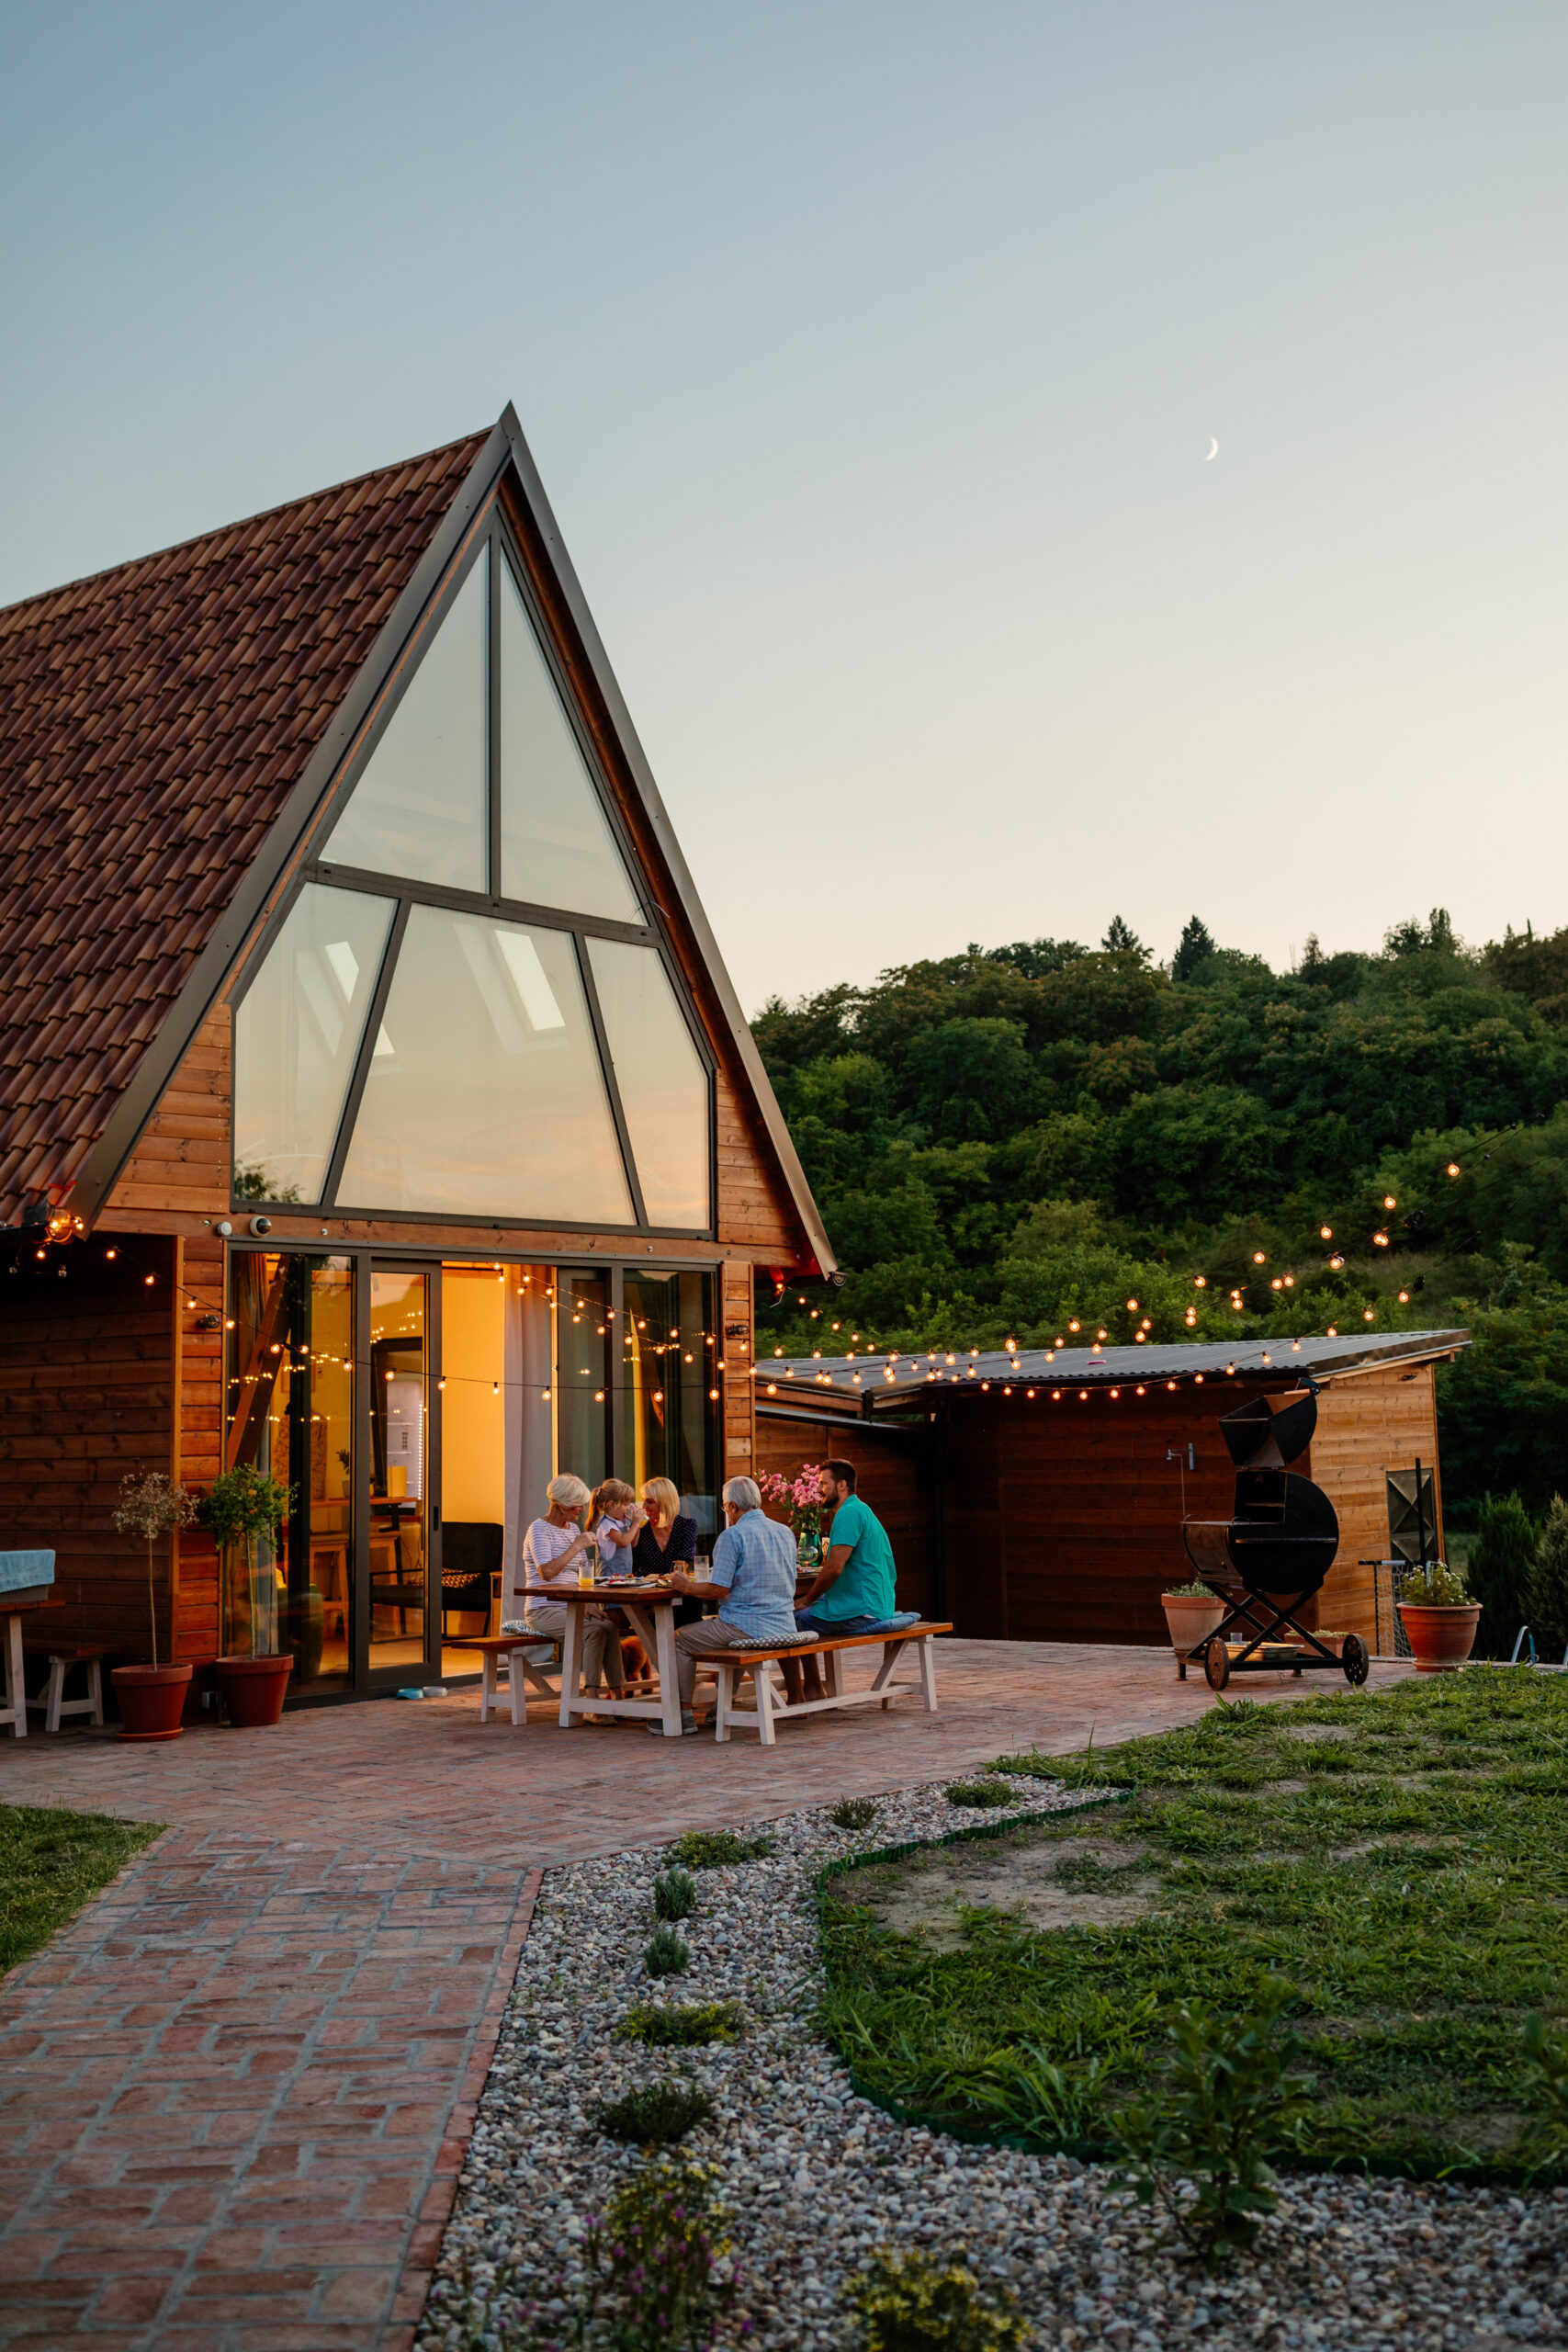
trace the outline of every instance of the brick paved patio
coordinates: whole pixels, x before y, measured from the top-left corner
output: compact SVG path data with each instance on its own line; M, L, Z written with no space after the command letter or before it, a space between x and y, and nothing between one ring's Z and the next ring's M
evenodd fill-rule
M738 1825L807 1804L942 1778L1020 1745L1064 1754L1189 1720L1211 1702L1201 1682L1178 1683L1167 1651L946 1642L940 1648L941 1715L862 1711L784 1726L777 1747L650 1739L640 1728L561 1730L537 1702L526 1728L477 1723L477 1691L416 1705L388 1702L293 1713L273 1732L194 1731L175 1744L131 1748L88 1728L0 1744L0 1801L60 1804L169 1823L168 1830L46 1951L0 1986L0 2342L127 2352L398 2352L411 2338L543 1866L668 1838L692 1825ZM1278 1701L1324 1685L1258 1676L1247 1695Z

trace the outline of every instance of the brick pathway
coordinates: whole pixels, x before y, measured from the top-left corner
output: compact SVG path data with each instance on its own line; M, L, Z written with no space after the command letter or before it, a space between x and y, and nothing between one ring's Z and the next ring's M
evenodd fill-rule
M169 1745L130 1748L88 1728L0 1744L0 1801L72 1805L171 1826L42 1955L0 1986L0 2342L130 2352L397 2352L410 2341L543 1866L823 1802L943 1777L1021 1745L1063 1754L1190 1719L1210 1702L1202 1683L1176 1681L1168 1652L951 1642L941 1648L941 1715L869 1710L784 1726L771 1756L750 1740L662 1742L637 1729L561 1731L537 1702L526 1730L477 1723L477 1695L298 1712L265 1734L197 1730ZM1247 1695L1285 1700L1314 1685L1259 1676Z

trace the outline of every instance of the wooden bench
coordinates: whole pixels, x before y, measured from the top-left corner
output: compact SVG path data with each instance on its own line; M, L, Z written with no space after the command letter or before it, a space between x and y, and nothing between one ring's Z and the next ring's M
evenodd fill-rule
M526 1727L526 1684L531 1683L539 1694L555 1702L559 1692L545 1677L542 1661L529 1657L531 1650L550 1649L558 1663L559 1644L545 1634L525 1633L469 1637L447 1641L446 1647L479 1651L482 1656L479 1721L486 1724L499 1704L498 1663L503 1659L507 1664L512 1721L514 1726Z
M756 1728L761 1745L773 1745L776 1723L818 1713L876 1704L886 1709L897 1694L919 1689L927 1713L937 1713L933 1637L953 1632L951 1623L918 1623L897 1633L810 1638L769 1648L724 1649L694 1654L697 1665L715 1672L717 1683L716 1742L726 1743L735 1726ZM775 1692L767 1668L817 1655L827 1660L828 1696L818 1700L790 1701ZM846 1690L843 1679L844 1653L856 1649L879 1646L886 1653L872 1683L866 1690ZM919 1679L894 1683L891 1678L903 1650L914 1647ZM734 1705L738 1678L750 1673L755 1704L743 1710Z
M87 1714L94 1725L103 1726L104 1717L100 1660L109 1653L108 1645L83 1645L48 1651L49 1673L45 1690L39 1698L26 1700L27 1708L45 1713L45 1733L58 1733L62 1717ZM63 1696L65 1674L77 1663L86 1668L86 1691L84 1697L67 1701Z

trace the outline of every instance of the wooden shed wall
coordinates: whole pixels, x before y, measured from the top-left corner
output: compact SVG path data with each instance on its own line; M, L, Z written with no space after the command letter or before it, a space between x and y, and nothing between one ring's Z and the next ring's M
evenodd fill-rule
M898 1607L931 1614L938 1603L931 1541L931 1485L908 1440L838 1419L816 1420L772 1412L763 1405L757 1412L757 1469L794 1476L806 1463L822 1464L829 1455L856 1464L859 1492L887 1530L895 1555Z
M1091 1390L1089 1401L983 1396L949 1401L943 1505L950 1612L962 1632L982 1638L1153 1644L1168 1638L1158 1598L1163 1586L1191 1576L1181 1541L1184 1450L1191 1444L1196 1466L1185 1473L1185 1515L1228 1520L1234 1505L1234 1469L1216 1425L1219 1413L1263 1389L1227 1380L1223 1385L1118 1399ZM1373 1575L1357 1563L1387 1555L1385 1470L1438 1461L1432 1368L1396 1366L1324 1386L1314 1445L1292 1467L1322 1485L1339 1515L1341 1531L1336 1566L1303 1619L1376 1639Z
M1434 1366L1427 1364L1384 1369L1333 1382L1320 1394L1317 1428L1311 1451L1312 1476L1329 1496L1340 1519L1340 1543L1336 1563L1319 1598L1319 1620L1325 1626L1359 1634L1372 1646L1377 1634L1372 1571L1357 1566L1359 1560L1386 1558L1389 1545L1385 1474L1392 1469L1413 1468L1416 1460L1436 1470L1438 1460ZM1435 1478L1439 1537L1441 1532L1441 1476ZM1385 1622L1382 1645L1390 1647Z

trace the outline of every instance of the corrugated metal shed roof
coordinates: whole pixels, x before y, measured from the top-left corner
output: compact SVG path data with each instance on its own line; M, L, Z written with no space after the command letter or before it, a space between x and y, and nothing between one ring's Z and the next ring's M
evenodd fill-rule
M776 1396L851 1411L934 1389L985 1393L995 1384L1041 1387L1122 1387L1307 1373L1321 1381L1372 1369L1381 1364L1428 1360L1470 1346L1470 1333L1461 1328L1283 1340L1043 1350L925 1351L912 1354L760 1360L756 1371L759 1398Z

